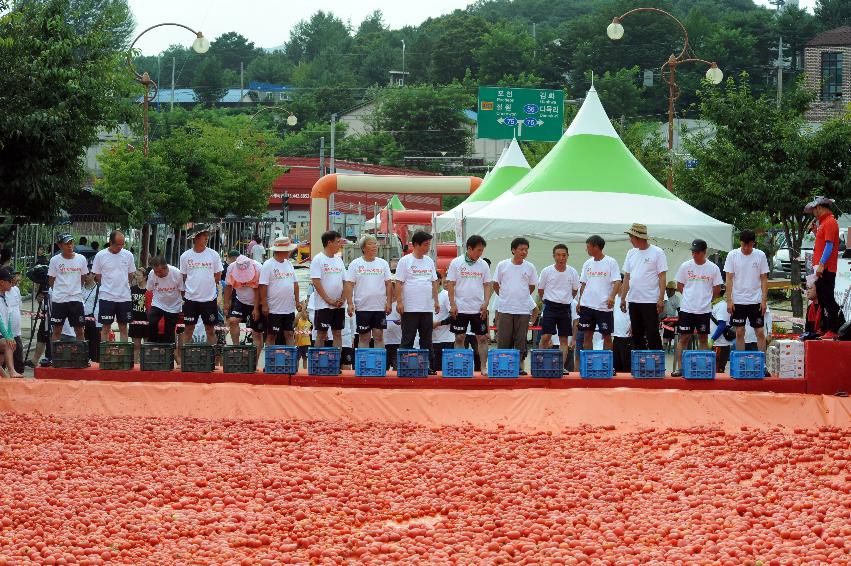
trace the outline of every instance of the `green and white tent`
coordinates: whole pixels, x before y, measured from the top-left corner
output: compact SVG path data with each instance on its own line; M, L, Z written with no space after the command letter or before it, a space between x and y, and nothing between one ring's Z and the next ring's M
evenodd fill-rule
M450 210L436 218L438 232L454 230L457 219L471 214L483 208L517 184L531 169L515 138L504 150L493 168L485 177L478 189L465 200Z
M364 225L364 230L376 230L380 225L380 212L386 209L391 209L394 211L401 211L406 210L406 208L399 199L397 195L393 195L388 201L386 205L379 212L378 216L366 221Z
M570 264L581 265L587 257L584 244L588 236L598 234L606 240L605 252L621 263L631 245L624 231L634 222L646 224L653 243L665 249L669 256L670 280L680 262L690 257L689 246L694 238L705 239L711 249L724 250L731 248L732 226L714 219L674 196L649 173L631 153L616 133L592 87L577 115L561 139L543 159L508 191L483 208L465 216L464 235L481 234L488 242L487 255L495 260L510 256L510 241L517 236L525 236L531 242L529 259L539 268L551 263L551 246L558 242L567 244L571 251Z

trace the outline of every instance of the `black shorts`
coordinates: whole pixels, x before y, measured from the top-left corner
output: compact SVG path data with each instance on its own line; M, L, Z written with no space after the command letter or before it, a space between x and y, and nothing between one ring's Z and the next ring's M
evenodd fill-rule
M70 326L74 328L80 328L85 326L85 318L84 314L83 303L79 301L60 302L52 302L50 317L52 324L61 326L67 318Z
M341 350L341 365L354 366L355 349L353 348L343 347Z
M709 334L711 313L707 313L697 314L680 311L677 328L679 334Z
M373 329L383 330L387 328L386 315L384 311L355 311L357 333L366 333Z
M295 313L283 314L276 314L270 313L267 318L267 324L268 332L273 335L277 335L283 332L292 332L294 329Z
M572 334L572 321L570 305L548 301L544 301L543 313L541 319L541 333L544 335L556 335L560 337L570 337Z
M578 331L583 332L598 330L602 335L609 335L612 333L614 324L614 313L610 311L603 311L594 309L587 307L580 307L578 323Z
M740 327L745 326L746 321L750 322L751 327L756 329L765 327L764 317L761 311L761 305L755 304L751 304L745 305L735 304L733 313L731 317L731 326L736 327Z
M317 310L315 314L316 329L325 330L341 330L344 328L345 320L345 308L327 308Z
M132 305L131 301L117 302L100 299L98 309L98 321L102 324L112 324L112 322L124 323L128 323L132 321Z
M301 346L297 346L297 350L298 358L301 359L307 359L308 351L308 349L311 347L307 345L303 345Z
M458 313L456 317L450 321L450 330L455 334L466 334L468 325L475 336L481 336L487 333L487 326L486 321L482 318L480 313Z
M183 307L184 323L187 325L196 325L199 318L205 326L215 324L218 316L218 308L216 299L202 302L189 300L184 300Z
M147 338L149 334L148 326L147 321L132 321L129 326L128 330L128 334L130 338Z
M245 322L248 327L255 332L264 332L265 328L264 319L262 312L256 321L253 316L254 306L245 304L239 301L234 294L230 309L228 313L228 318L235 318Z

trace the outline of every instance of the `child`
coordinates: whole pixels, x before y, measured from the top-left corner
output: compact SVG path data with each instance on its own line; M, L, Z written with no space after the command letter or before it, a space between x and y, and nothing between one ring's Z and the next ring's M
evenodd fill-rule
M131 294L132 316L132 320L129 326L129 334L134 344L134 363L139 363L142 339L148 337L148 331L147 324L148 314L146 306L147 271L143 268L138 268L134 274L134 278L133 283L130 289Z
M298 357L301 361L303 369L307 369L308 359L307 361L308 349L311 344L311 337L312 325L309 319L307 308L303 306L298 310L295 332L295 344L298 349Z

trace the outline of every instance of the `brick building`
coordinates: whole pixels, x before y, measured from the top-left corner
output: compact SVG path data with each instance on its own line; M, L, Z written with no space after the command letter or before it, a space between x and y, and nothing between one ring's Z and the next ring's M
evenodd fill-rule
M842 115L851 100L851 26L844 26L821 33L808 43L804 51L804 62L808 87L818 95L806 115L807 121L820 122Z

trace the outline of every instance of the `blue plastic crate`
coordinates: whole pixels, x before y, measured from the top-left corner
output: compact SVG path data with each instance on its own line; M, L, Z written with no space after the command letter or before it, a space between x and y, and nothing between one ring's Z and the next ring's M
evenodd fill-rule
M588 379L601 379L612 378L614 375L614 363L613 352L609 350L580 350L580 377Z
M355 375L359 377L382 377L386 376L386 361L387 353L385 348L357 348L355 351Z
M442 376L446 378L472 378L474 371L474 352L469 349L444 349L442 352Z
M665 378L665 352L661 350L633 350L631 356L631 370L633 378Z
M397 352L397 373L398 377L413 377L417 378L422 377L427 377L429 370L429 350L423 349L399 349Z
M265 345L265 362L264 373L271 374L285 374L292 375L297 373L298 365L298 348L293 346Z
M730 354L731 369L730 374L732 378L739 379L763 379L765 376L765 353L757 351L732 351Z
M488 351L488 376L491 378L518 378L520 369L520 351L513 349L493 349Z
M682 359L682 371L684 379L715 379L716 361L716 356L714 351L699 350L697 351L692 350L683 352Z
M562 351L559 349L532 349L530 353L531 371L532 378L562 378L563 374L564 360Z
M308 349L308 374L312 376L335 376L340 374L341 349L333 347L314 347Z

